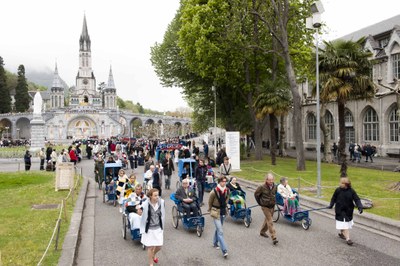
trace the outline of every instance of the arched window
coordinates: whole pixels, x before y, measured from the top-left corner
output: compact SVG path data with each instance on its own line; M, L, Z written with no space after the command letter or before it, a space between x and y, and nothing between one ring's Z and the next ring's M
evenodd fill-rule
M308 114L307 121L308 135L308 139L316 139L316 118L314 114Z
M399 140L399 118L397 113L398 109L396 108L394 108L391 112L389 116L389 138L391 142L398 142Z
M353 117L352 113L348 110L346 110L345 113L345 133L346 137L345 138L347 143L355 142L355 132L353 124Z
M363 123L364 133L364 140L367 141L378 141L379 139L379 123L377 114L374 109L370 108L369 108L365 114Z
M324 117L324 121L327 128L329 129L330 133L329 133L330 135L330 139L333 140L334 138L334 122L332 114L328 111L327 110Z

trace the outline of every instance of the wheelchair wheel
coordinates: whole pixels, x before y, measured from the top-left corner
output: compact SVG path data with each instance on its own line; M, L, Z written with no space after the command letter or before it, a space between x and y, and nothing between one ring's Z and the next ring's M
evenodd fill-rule
M172 223L173 227L177 229L179 224L179 214L176 206L173 206L172 209Z
M273 216L272 218L273 222L277 222L279 220L280 214L280 209L277 203L274 207L274 211Z
M176 189L179 189L181 186L181 182L178 180L176 183Z
M244 224L246 228L249 228L251 223L251 217L245 217L244 220Z
M202 236L203 228L201 225L197 225L196 230L197 236L200 237Z
M126 233L127 235L126 229L127 231L127 217L124 215L122 215L122 235L123 239L126 239Z
M311 225L312 222L310 218L306 218L302 220L301 223L302 226L304 230L308 230Z

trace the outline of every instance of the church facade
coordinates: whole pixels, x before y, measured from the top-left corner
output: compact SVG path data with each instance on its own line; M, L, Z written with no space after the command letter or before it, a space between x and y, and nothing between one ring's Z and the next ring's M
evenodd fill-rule
M181 118L157 115L137 114L120 110L117 105L117 92L111 67L109 73L108 82L98 90L95 76L92 67L91 42L87 27L86 17L84 17L82 32L79 41L79 67L74 87L69 91L68 99L59 74L56 64L52 85L48 91L42 93L43 102L42 115L45 122L45 136L48 141L57 142L64 142L69 139L79 139L92 137L105 138L113 136L121 136L132 137L141 130L155 137L178 135L189 133L191 120L187 118ZM0 114L0 125L2 138L31 139L30 122L33 118L33 113L22 113Z

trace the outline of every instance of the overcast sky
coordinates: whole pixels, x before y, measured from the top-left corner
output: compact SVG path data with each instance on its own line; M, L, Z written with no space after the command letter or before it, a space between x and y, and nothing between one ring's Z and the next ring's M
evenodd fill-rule
M150 60L150 48L156 42L161 42L167 26L173 18L179 6L180 0L118 0L114 1L96 0L26 0L10 1L2 0L0 19L1 30L0 35L0 55L5 60L6 69L15 72L19 64L24 64L28 73L30 69L53 69L56 59L58 65L59 75L70 86L75 85L75 78L78 70L79 40L82 29L83 15L86 14L88 29L92 45L92 65L97 83L107 81L110 64L112 65L117 94L123 99L141 103L146 108L162 111L173 110L187 105L181 96L179 88L163 88L154 72ZM400 14L400 0L322 0L326 12L321 16L328 25L329 34L324 39L334 39L370 25L394 16Z

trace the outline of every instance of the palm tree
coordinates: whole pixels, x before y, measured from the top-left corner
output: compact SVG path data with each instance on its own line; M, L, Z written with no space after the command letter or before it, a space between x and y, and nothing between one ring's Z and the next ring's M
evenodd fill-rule
M357 41L338 40L329 42L324 42L324 49L321 49L319 69L320 68L321 91L320 96L322 102L336 101L338 106L339 130L339 152L341 167L340 172L342 177L347 177L347 166L345 149L346 145L345 140L345 123L344 118L346 102L352 100L367 100L372 98L375 93L375 87L370 75L371 67L371 63L368 58L372 55L370 52L363 49L363 45L365 42L365 38L362 38Z
M254 105L256 108L258 118L259 117L263 117L269 114L271 143L270 147L271 151L271 164L276 166L276 143L275 126L276 116L283 115L287 114L288 110L289 110L292 103L291 95L288 86L285 76L272 81L266 81L265 88L267 89L261 93L256 99ZM279 139L280 143L284 140L283 139Z

